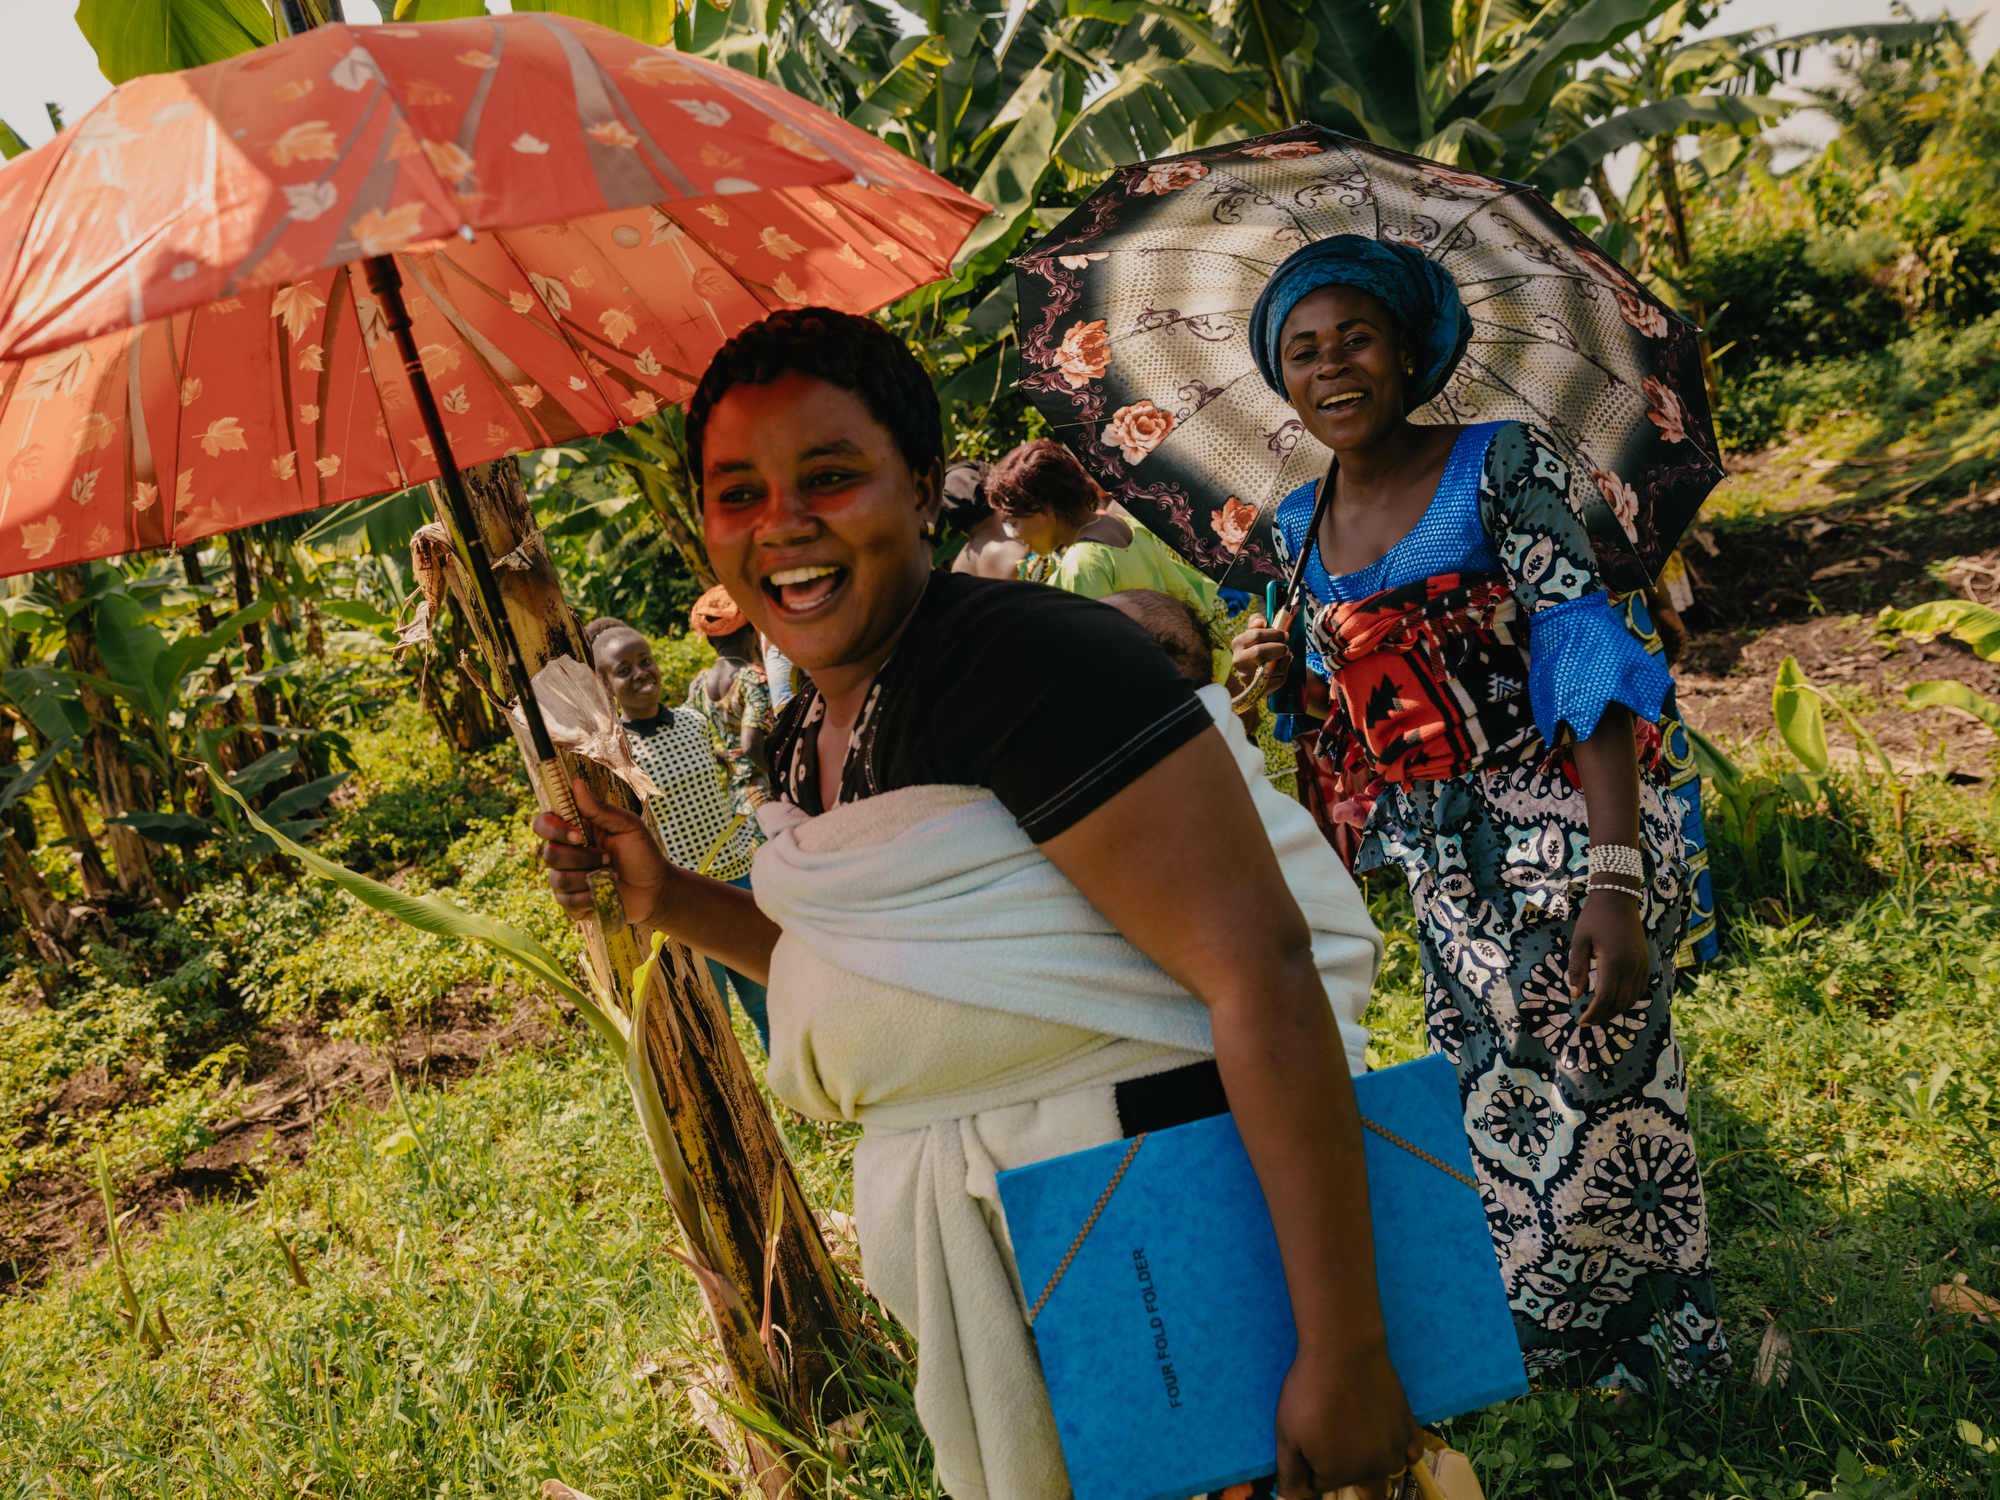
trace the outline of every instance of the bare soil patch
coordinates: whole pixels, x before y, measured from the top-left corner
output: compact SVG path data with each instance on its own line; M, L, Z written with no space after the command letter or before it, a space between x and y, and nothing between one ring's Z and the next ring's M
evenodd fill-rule
M1934 710L1911 712L1902 705L1904 688L1928 679L1955 678L1990 698L2000 698L2000 664L1982 662L1955 641L1878 641L1873 626L1879 609L1953 596L2000 604L2000 488L1943 500L1847 499L1699 528L1683 549L1696 582L1696 604L1687 617L1692 639L1677 669L1681 707L1695 728L1726 742L1763 741L1772 735L1771 683L1784 658L1792 655L1812 682L1837 694L1902 770L1936 770L1981 781L1994 773L1997 743L1988 729L1963 715ZM1834 725L1835 744L1843 749L1850 736Z
M1885 605L1905 606L1957 592L1989 602L2000 589L2000 488L1942 501L1855 501L1698 528L1682 549L1696 582L1697 603L1687 622L1698 631L1726 627L1752 631L1815 617L1875 612Z
M443 1086L474 1073L488 1056L547 1043L558 1033L558 1020L541 999L510 990L511 1008L499 1011L481 991L470 989L446 997L424 1027L413 1027L380 1048L328 1037L308 1021L287 1022L259 1030L249 1040L248 1090L240 1113L216 1128L217 1140L171 1172L156 1172L119 1190L118 1211L133 1210L126 1233L145 1233L170 1213L202 1200L246 1198L271 1174L303 1159L321 1119L346 1100L380 1107L392 1097L392 1072L407 1088ZM0 1204L0 1293L34 1286L62 1262L94 1253L105 1244L103 1212L95 1184L87 1171L35 1175L21 1181ZM133 1082L97 1071L69 1080L57 1105L71 1114L94 1112L137 1100Z
M2000 663L1983 662L1955 641L1877 643L1872 618L1849 615L1793 621L1762 630L1735 628L1695 633L1676 672L1680 705L1689 724L1722 742L1760 742L1774 734L1771 684L1784 657L1795 656L1806 676L1854 712L1900 770L1945 771L1960 778L1982 780L1993 774L2000 741L1984 726L1964 716L1933 709L1913 713L1901 705L1905 687L1929 679L1955 679L2000 702ZM1829 735L1842 752L1850 736L1830 719Z

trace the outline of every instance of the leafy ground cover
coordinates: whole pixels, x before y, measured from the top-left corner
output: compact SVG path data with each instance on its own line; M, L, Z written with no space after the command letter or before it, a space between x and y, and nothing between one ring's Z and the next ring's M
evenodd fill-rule
M240 879L217 873L173 912L145 912L121 926L117 941L95 941L44 998L21 970L0 1005L0 1288L34 1280L74 1244L101 1240L103 1219L92 1164L101 1147L118 1193L145 1226L190 1198L238 1197L303 1154L318 1118L344 1096L387 1102L392 1072L440 1081L465 1075L490 1048L534 1044L548 1036L548 1008L484 953L411 932L273 864ZM467 903L533 931L558 952L572 952L573 933L528 877L527 791L511 744L463 757L452 753L405 695L387 700L372 724L351 736L357 768L318 843L331 857L415 891L449 886ZM665 684L676 699L712 654L703 643L663 642Z
M250 1198L175 1213L127 1257L139 1298L166 1307L174 1340L152 1357L121 1327L116 1273L101 1259L0 1310L0 1482L6 1495L521 1495L556 1477L597 1498L730 1494L684 1389L704 1328L614 1072L578 1031L566 1030L538 1048L495 1053L459 1088L342 1105L297 1170L273 1174ZM1714 1217L1718 1274L1739 1368L1713 1401L1673 1399L1621 1410L1592 1395L1546 1393L1452 1426L1495 1497L1764 1497L1822 1494L1856 1500L2000 1495L1991 1393L2000 1385L2000 1329L1953 1310L1955 1276L1975 1291L2000 1288L2000 899L1977 866L2000 848L2000 802L1932 782L1904 792L1851 780L1782 814L1818 862L1802 900L1754 892L1742 862L1723 870L1737 918L1727 961L1697 979L1680 1006ZM872 1390L873 1424L846 1452L818 1448L841 1496L936 1494L907 1402L888 1381ZM1393 943L1375 1020L1380 1061L1421 1049L1415 957L1396 897L1379 897ZM849 1134L790 1122L787 1135L818 1202L844 1208Z
M205 892L137 953L97 952L58 1008L0 1004L0 1225L25 1285L0 1303L0 1496L519 1496L554 1477L597 1499L732 1494L687 1390L699 1382L704 1323L615 1072L583 1033L475 955L431 943L279 874ZM1728 951L1678 1001L1736 1371L1716 1395L1618 1408L1591 1394L1547 1392L1451 1426L1496 1500L2000 1497L2000 1319L1980 1296L2000 1293L2000 809L1989 735L1942 740L1889 775L1859 765L1817 784L1769 746L1771 653L1795 655L1868 725L1915 719L1890 701L1908 675L1955 675L1996 690L1958 647L1873 644L1875 606L1979 589L1995 508L1961 504L1937 495L1746 516L1723 550L1744 590L1703 589L1706 619L1683 678L1692 712L1737 757L1713 806ZM565 938L533 877L512 750L456 761L412 711L394 707L354 741L361 768L320 843L351 863ZM808 1461L842 1497L936 1496L926 1451L894 1366L909 1353L887 1333L889 1369L864 1376L873 1418L857 1438L807 1441ZM1421 1050L1420 994L1403 898L1375 894L1390 953L1372 1017L1380 1063ZM137 1299L163 1310L171 1336L155 1354L128 1332L88 1168L101 1144L126 1223L126 1262ZM851 1133L785 1122L815 1202L844 1209ZM1835 573L1814 609L1800 570L1874 555L1897 524L1927 539L1907 571ZM54 1213L60 1231L33 1238L23 1222Z

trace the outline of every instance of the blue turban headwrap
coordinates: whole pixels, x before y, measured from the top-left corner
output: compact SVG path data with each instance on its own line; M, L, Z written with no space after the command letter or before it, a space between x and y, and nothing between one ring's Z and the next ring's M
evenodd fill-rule
M1285 395L1280 365L1279 335L1290 312L1308 294L1329 286L1350 286L1376 297L1395 318L1416 372L1407 381L1407 406L1413 409L1432 399L1446 384L1469 342L1473 324L1450 274L1419 250L1400 244L1356 235L1337 235L1309 243L1293 253L1273 272L1252 308L1249 335L1253 356L1264 380L1276 394Z

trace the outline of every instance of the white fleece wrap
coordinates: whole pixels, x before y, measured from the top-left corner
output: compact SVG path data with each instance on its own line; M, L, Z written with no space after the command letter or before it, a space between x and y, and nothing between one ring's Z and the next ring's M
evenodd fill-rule
M1213 1055L1206 1009L1122 938L1028 839L988 791L921 785L837 807L816 819L775 804L759 812L772 839L758 853L753 882L758 904L782 928L770 967L771 1090L813 1118L859 1120L864 1130L854 1156L855 1219L870 1290L913 1332L919 1346L915 1407L935 1448L942 1487L957 1500L1057 1500L1069 1491L998 1196L996 1173L1119 1137L1115 1085ZM1202 694L1243 770L1288 882L1312 929L1314 954L1355 1072L1366 1036L1359 1024L1381 945L1352 881L1307 814L1264 782L1262 759L1229 716L1225 693Z
M753 882L759 905L790 939L801 941L822 961L861 977L959 1002L1206 1054L1214 1051L1207 1010L1118 933L1039 850L992 795L968 791L961 803L900 832L891 845L837 839L808 852L792 834L804 815L779 805L764 814L769 840L757 854ZM1212 685L1199 693L1247 778L1259 816L1312 935L1315 961L1335 1013L1352 1071L1361 1071L1366 1034L1360 1023L1382 946L1351 877L1306 812L1265 780L1262 756L1229 712L1227 691ZM902 792L834 809L813 822L871 820Z

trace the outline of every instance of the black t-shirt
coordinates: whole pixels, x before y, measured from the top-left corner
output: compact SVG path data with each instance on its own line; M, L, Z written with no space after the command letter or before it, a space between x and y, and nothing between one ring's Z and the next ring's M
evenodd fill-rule
M1132 621L1108 606L1042 585L935 573L904 635L871 687L848 747L838 803L917 785L968 785L990 789L1036 843L1062 833L1210 724L1209 715L1157 645ZM824 811L814 733L824 714L824 702L809 684L784 708L770 741L774 783L782 797L814 816Z

